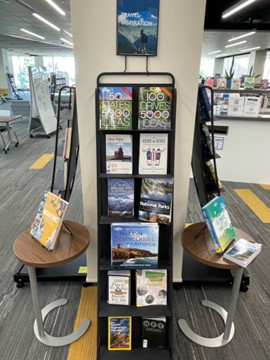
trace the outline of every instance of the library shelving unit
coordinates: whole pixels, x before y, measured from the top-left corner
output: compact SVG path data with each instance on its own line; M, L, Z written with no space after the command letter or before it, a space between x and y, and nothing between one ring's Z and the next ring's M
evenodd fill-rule
M160 178L173 177L174 173L175 116L176 98L175 81L173 75L169 73L130 72L118 73L101 73L97 78L96 101L96 133L97 155L97 165L98 233L98 329L97 358L101 360L119 359L142 360L152 358L165 360L172 358L172 343L173 339L172 324L173 320L172 295L172 251L173 221L169 225L159 224L159 246L158 269L167 269L167 305L157 305L141 307L136 307L136 299L135 278L136 266L130 267L131 273L131 305L111 305L107 303L108 297L108 286L107 271L112 270L111 261L110 227L113 222L138 222L138 214L142 177ZM138 94L140 86L151 87L168 86L172 87L172 109L171 130L144 130L138 128ZM99 86L117 87L122 86L132 86L132 128L128 130L105 130L100 128ZM167 175L139 175L139 141L141 132L156 133L160 132L168 134L168 152ZM133 159L132 174L106 174L106 134L132 134L132 155ZM110 178L134 179L134 217L130 218L108 216L107 181ZM132 349L128 351L114 351L108 350L108 320L109 316L132 316ZM162 317L166 317L166 345L164 349L154 348L142 348L142 317ZM150 74L167 79L162 83L137 83L132 82L138 75L147 78ZM128 83L106 82L102 81L105 77L114 80L124 75L132 80Z

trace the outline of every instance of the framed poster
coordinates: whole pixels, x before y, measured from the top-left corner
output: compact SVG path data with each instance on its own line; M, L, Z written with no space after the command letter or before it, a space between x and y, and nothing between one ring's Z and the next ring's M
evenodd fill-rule
M117 55L153 56L157 56L158 29L159 7L159 0L117 0Z

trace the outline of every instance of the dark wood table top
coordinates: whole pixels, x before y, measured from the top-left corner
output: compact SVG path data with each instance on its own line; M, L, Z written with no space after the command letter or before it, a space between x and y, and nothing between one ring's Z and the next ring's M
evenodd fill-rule
M57 246L54 250L50 251L44 247L30 235L30 229L27 230L21 233L16 239L13 246L14 253L17 259L24 264L37 268L47 268L67 263L80 256L87 248L90 242L89 232L85 226L72 221L65 220L64 222L73 235L62 229L59 237Z
M217 268L226 269L236 269L240 267L240 266L234 263L224 259L222 255L218 254L211 250L211 246L212 242L209 231L204 222L200 222L187 226L183 232L181 239L183 247L190 255L198 261L206 265ZM235 242L241 238L254 242L253 238L242 230L234 227L236 233L236 237Z

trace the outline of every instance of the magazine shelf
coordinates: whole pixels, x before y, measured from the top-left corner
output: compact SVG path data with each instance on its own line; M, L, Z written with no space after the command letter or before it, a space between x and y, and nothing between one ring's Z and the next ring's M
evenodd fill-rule
M108 270L118 270L111 265L111 224L116 223L124 224L131 223L138 223L149 224L139 219L139 211L141 187L143 178L172 178L174 174L174 150L176 94L173 75L166 73L158 73L154 75L166 75L166 83L124 83L101 83L102 74L98 77L96 95L96 132L97 154L97 180L98 214L98 282L99 286L98 295L98 331L97 358L102 360L111 359L147 359L154 356L156 360L172 359L172 247L173 222L158 225L158 265L152 269L167 269L167 305L136 306L136 270L141 269L151 270L151 267L139 267L135 265L128 266L130 273L130 305L114 305L108 304ZM138 117L139 95L139 87L171 87L171 108L170 127L163 129L140 129ZM106 129L101 126L102 109L100 104L99 91L101 87L114 87L132 89L132 116L130 120L130 129ZM167 134L167 161L166 172L162 174L139 174L140 142L141 133L146 134ZM130 135L132 139L131 153L132 164L130 173L107 173L107 135ZM134 193L133 216L128 217L118 216L108 216L108 202L109 180L122 179L126 181L133 181ZM108 318L112 316L124 316L132 318L132 349L127 351L114 351L108 350ZM142 317L166 317L166 343L165 348L143 348L142 329ZM136 73L123 73L132 76ZM117 73L109 73L109 75L117 75ZM150 73L143 73L145 77ZM168 82L168 75L171 80ZM118 74L122 76L123 72Z

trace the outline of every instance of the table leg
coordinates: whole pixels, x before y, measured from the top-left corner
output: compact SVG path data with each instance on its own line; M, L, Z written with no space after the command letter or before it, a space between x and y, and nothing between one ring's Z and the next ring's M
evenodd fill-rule
M39 341L47 345L56 347L61 346L67 345L75 341L81 337L85 333L88 328L90 324L90 320L87 319L83 320L78 328L70 334L60 337L55 337L50 335L45 332L44 327L44 321L47 315L54 309L67 303L67 299L60 299L53 302L44 307L41 311L38 298L37 285L37 280L36 275L35 268L28 266L29 277L30 281L32 296L33 300L36 319L34 323L34 332Z
M203 300L202 305L210 308L215 311L219 313L223 320L225 325L224 333L219 336L215 338L211 338L203 337L197 334L192 330L190 328L187 323L184 319L179 319L178 324L183 333L190 339L194 342L202 346L209 347L220 347L225 345L230 342L233 337L235 329L233 321L241 282L243 271L243 267L236 270L234 281L233 284L229 313L227 311L217 304L208 300Z

